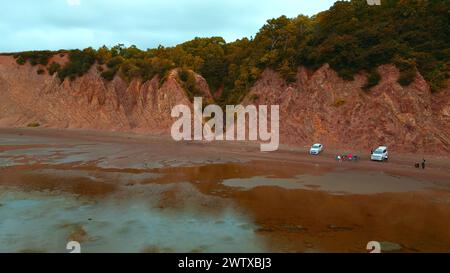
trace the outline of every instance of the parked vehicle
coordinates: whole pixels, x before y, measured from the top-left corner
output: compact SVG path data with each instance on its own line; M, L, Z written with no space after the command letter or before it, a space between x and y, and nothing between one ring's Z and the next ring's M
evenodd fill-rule
M316 155L320 154L323 150L323 145L318 143L313 145L312 145L310 149L310 154L312 155Z
M383 146L380 146L372 153L371 158L372 161L387 161L388 159L388 151L387 147Z

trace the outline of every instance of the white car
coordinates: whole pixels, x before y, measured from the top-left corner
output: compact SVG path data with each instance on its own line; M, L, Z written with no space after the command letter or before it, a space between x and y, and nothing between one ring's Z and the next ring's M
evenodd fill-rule
M388 159L388 151L387 147L383 146L380 146L372 153L371 158L372 161L387 161Z
M323 145L318 143L313 145L312 145L310 149L310 154L312 155L316 155L320 154L323 150Z

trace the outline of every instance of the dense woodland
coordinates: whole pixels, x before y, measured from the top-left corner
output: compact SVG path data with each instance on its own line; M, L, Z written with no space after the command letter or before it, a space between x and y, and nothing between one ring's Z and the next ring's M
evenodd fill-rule
M376 68L381 64L394 63L401 71L399 83L405 86L411 84L418 70L424 76L434 92L441 90L449 77L450 55L450 0L382 0L382 6L368 6L365 0L353 0L351 1L338 1L328 10L311 17L301 15L295 18L281 17L269 20L253 38L244 38L227 44L222 37L197 38L173 47L163 47L141 50L134 46L117 45L111 48L103 47L98 49L88 48L83 50L35 51L18 53L14 55L19 64L27 63L45 65L47 71L41 69L40 73L57 74L60 79L73 79L84 74L95 65L105 80L110 81L117 75L128 81L134 78L139 78L145 81L159 74L163 82L169 70L178 67L180 80L191 98L197 93L192 70L203 76L207 81L212 91L220 89L224 91L218 100L220 104L234 104L240 101L261 74L264 69L269 68L276 70L288 81L295 81L298 66L302 65L315 70L327 62L343 79L352 80L355 74L362 71L368 73L368 79L364 88L367 92L381 80ZM56 63L49 63L50 57L56 54L69 55L69 61L63 67Z

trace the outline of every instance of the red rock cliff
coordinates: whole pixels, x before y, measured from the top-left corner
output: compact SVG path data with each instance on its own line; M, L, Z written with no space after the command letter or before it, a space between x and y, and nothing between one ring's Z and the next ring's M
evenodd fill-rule
M265 104L280 104L280 138L282 143L310 144L316 142L320 142L328 146L349 149L353 148L368 149L381 145L387 145L392 148L406 152L419 152L448 154L450 150L450 89L433 95L424 79L419 74L409 87L401 87L397 82L399 72L394 66L386 65L378 68L382 78L381 82L371 90L366 92L361 89L366 79L364 75L358 75L354 81L345 81L326 65L313 73L304 68L299 69L297 83L289 85L275 72L267 70L253 88L246 98L244 103Z
M353 82L343 80L327 65L314 72L299 68L297 83L288 85L276 72L267 70L253 87L243 103L268 104L280 104L280 130L282 143L308 145L315 141L337 148L354 148L367 149L383 144L400 151L449 154L450 150L450 89L433 95L424 79L419 75L409 87L402 87L397 82L399 71L392 66L386 65L379 68L382 79L379 85L367 92L361 89L365 82L365 75L358 75ZM173 120L170 116L171 108L178 103L190 104L185 92L178 83L175 70L171 72L166 81L160 85L160 79L156 77L145 83L134 80L129 84L117 77L111 82L104 81L94 68L87 74L73 81L66 80L61 84L55 76L37 74L38 67L27 64L19 67L11 56L0 56L0 127L23 127L32 122L38 122L44 127L93 129L102 130L133 131L144 133L168 133ZM206 81L197 75L197 85L207 98L211 98Z
M134 80L128 84L119 77L110 82L104 81L94 67L85 75L73 81L66 79L62 84L56 76L37 74L38 66L34 67L28 64L21 66L17 65L12 57L0 56L0 126L25 126L32 122L37 122L46 127L130 131L157 133L169 132L173 121L170 115L172 107L178 104L191 105L185 92L178 82L176 70L171 71L167 79L160 86L160 78L156 77L149 81L144 83L138 80ZM211 97L205 80L197 75L197 85L206 97Z

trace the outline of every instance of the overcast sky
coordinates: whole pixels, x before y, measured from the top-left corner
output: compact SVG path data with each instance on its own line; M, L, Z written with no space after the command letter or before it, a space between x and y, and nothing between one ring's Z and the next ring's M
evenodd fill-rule
M267 19L285 15L289 17L294 17L300 14L312 15L329 8L335 0L174 0L19 0L3 1L0 11L0 52L9 52L29 50L85 48L91 46L96 48L104 45L111 46L122 43L128 46L134 44L143 49L160 45L171 46L198 37L222 36L228 41L233 41L239 38L254 36Z

